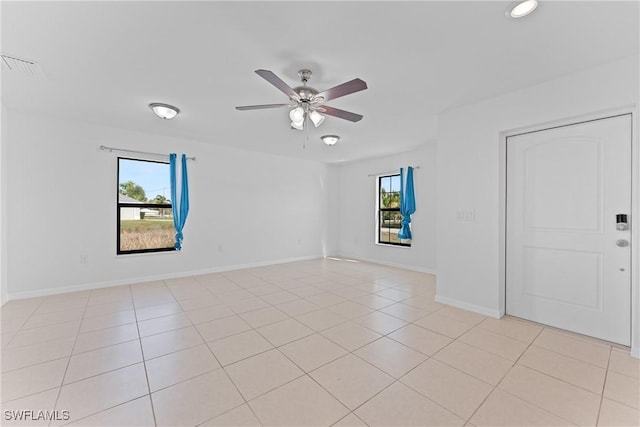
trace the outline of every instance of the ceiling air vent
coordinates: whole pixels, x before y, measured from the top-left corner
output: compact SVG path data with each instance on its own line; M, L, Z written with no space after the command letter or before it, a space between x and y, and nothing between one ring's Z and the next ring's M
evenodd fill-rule
M9 72L22 75L26 77L35 78L42 78L43 74L42 69L38 63L31 60L23 59L8 55L0 54L2 61L2 70L5 72Z

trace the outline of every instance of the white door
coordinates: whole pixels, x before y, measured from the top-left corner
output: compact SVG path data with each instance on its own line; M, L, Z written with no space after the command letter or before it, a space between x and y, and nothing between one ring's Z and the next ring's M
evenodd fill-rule
M507 139L506 313L511 315L629 346L630 345L631 277L630 230L617 230L617 214L631 214L631 115L628 114L514 136Z

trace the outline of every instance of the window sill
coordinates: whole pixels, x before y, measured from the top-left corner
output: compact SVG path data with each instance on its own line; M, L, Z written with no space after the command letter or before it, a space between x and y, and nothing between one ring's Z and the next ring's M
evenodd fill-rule
M134 257L139 257L160 256L164 256L176 254L182 252L177 250L171 251L161 251L155 252L133 253L128 253L116 254L113 256L117 259L122 259Z
M409 249L413 246L409 245L402 245L385 243L375 242L376 245L386 247L402 248Z

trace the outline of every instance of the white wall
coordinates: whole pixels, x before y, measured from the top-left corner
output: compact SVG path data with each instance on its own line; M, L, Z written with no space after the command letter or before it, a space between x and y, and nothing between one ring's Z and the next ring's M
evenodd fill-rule
M638 56L598 67L452 111L440 116L437 160L438 178L438 264L437 300L497 316L503 308L501 239L504 235L501 226L502 199L501 146L504 140L501 133L517 129L563 121L601 111L637 105L639 98L638 69ZM456 220L457 211L476 211L476 222L461 222ZM636 148L638 132L634 132ZM639 166L636 156L635 169Z
M436 148L434 142L414 151L378 158L346 163L339 165L339 201L337 205L338 217L338 243L340 256L404 267L416 270L435 273L436 267ZM411 248L375 244L376 218L376 177L368 175L390 171L399 171L399 167L420 166L414 173L414 183L417 209L412 218L412 231L413 239Z
M178 139L123 130L79 122L29 115L10 110L3 122L10 121L8 135L3 135L3 156L7 161L6 176L11 178L2 212L7 220L5 239L9 248L7 261L2 268L7 270L9 296L13 298L72 290L79 286L93 286L184 274L308 257L319 257L334 250L328 225L329 167L325 164L238 150L209 143ZM196 162L189 162L190 209L182 252L116 256L116 155L97 149L102 145L160 153L179 152L198 157ZM88 264L81 264L81 256L87 256Z
M4 154L7 138L7 112L4 105L0 104L1 113L0 124L0 306L7 302L8 298L7 292L6 261L7 250L6 249L6 216L5 212L6 202L6 186L7 182L6 177L6 157Z

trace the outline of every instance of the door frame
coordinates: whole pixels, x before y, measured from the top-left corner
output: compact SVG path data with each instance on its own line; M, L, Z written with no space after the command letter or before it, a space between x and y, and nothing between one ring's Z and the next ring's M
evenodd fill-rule
M499 281L498 304L501 317L505 315L506 307L506 234L507 182L507 138L521 134L539 131L617 116L630 114L632 121L631 167L632 179L631 186L632 192L631 199L631 222L632 226L631 235L631 353L633 357L640 358L640 195L640 142L639 138L640 130L636 105L615 108L595 112L517 128L499 131L499 263Z

